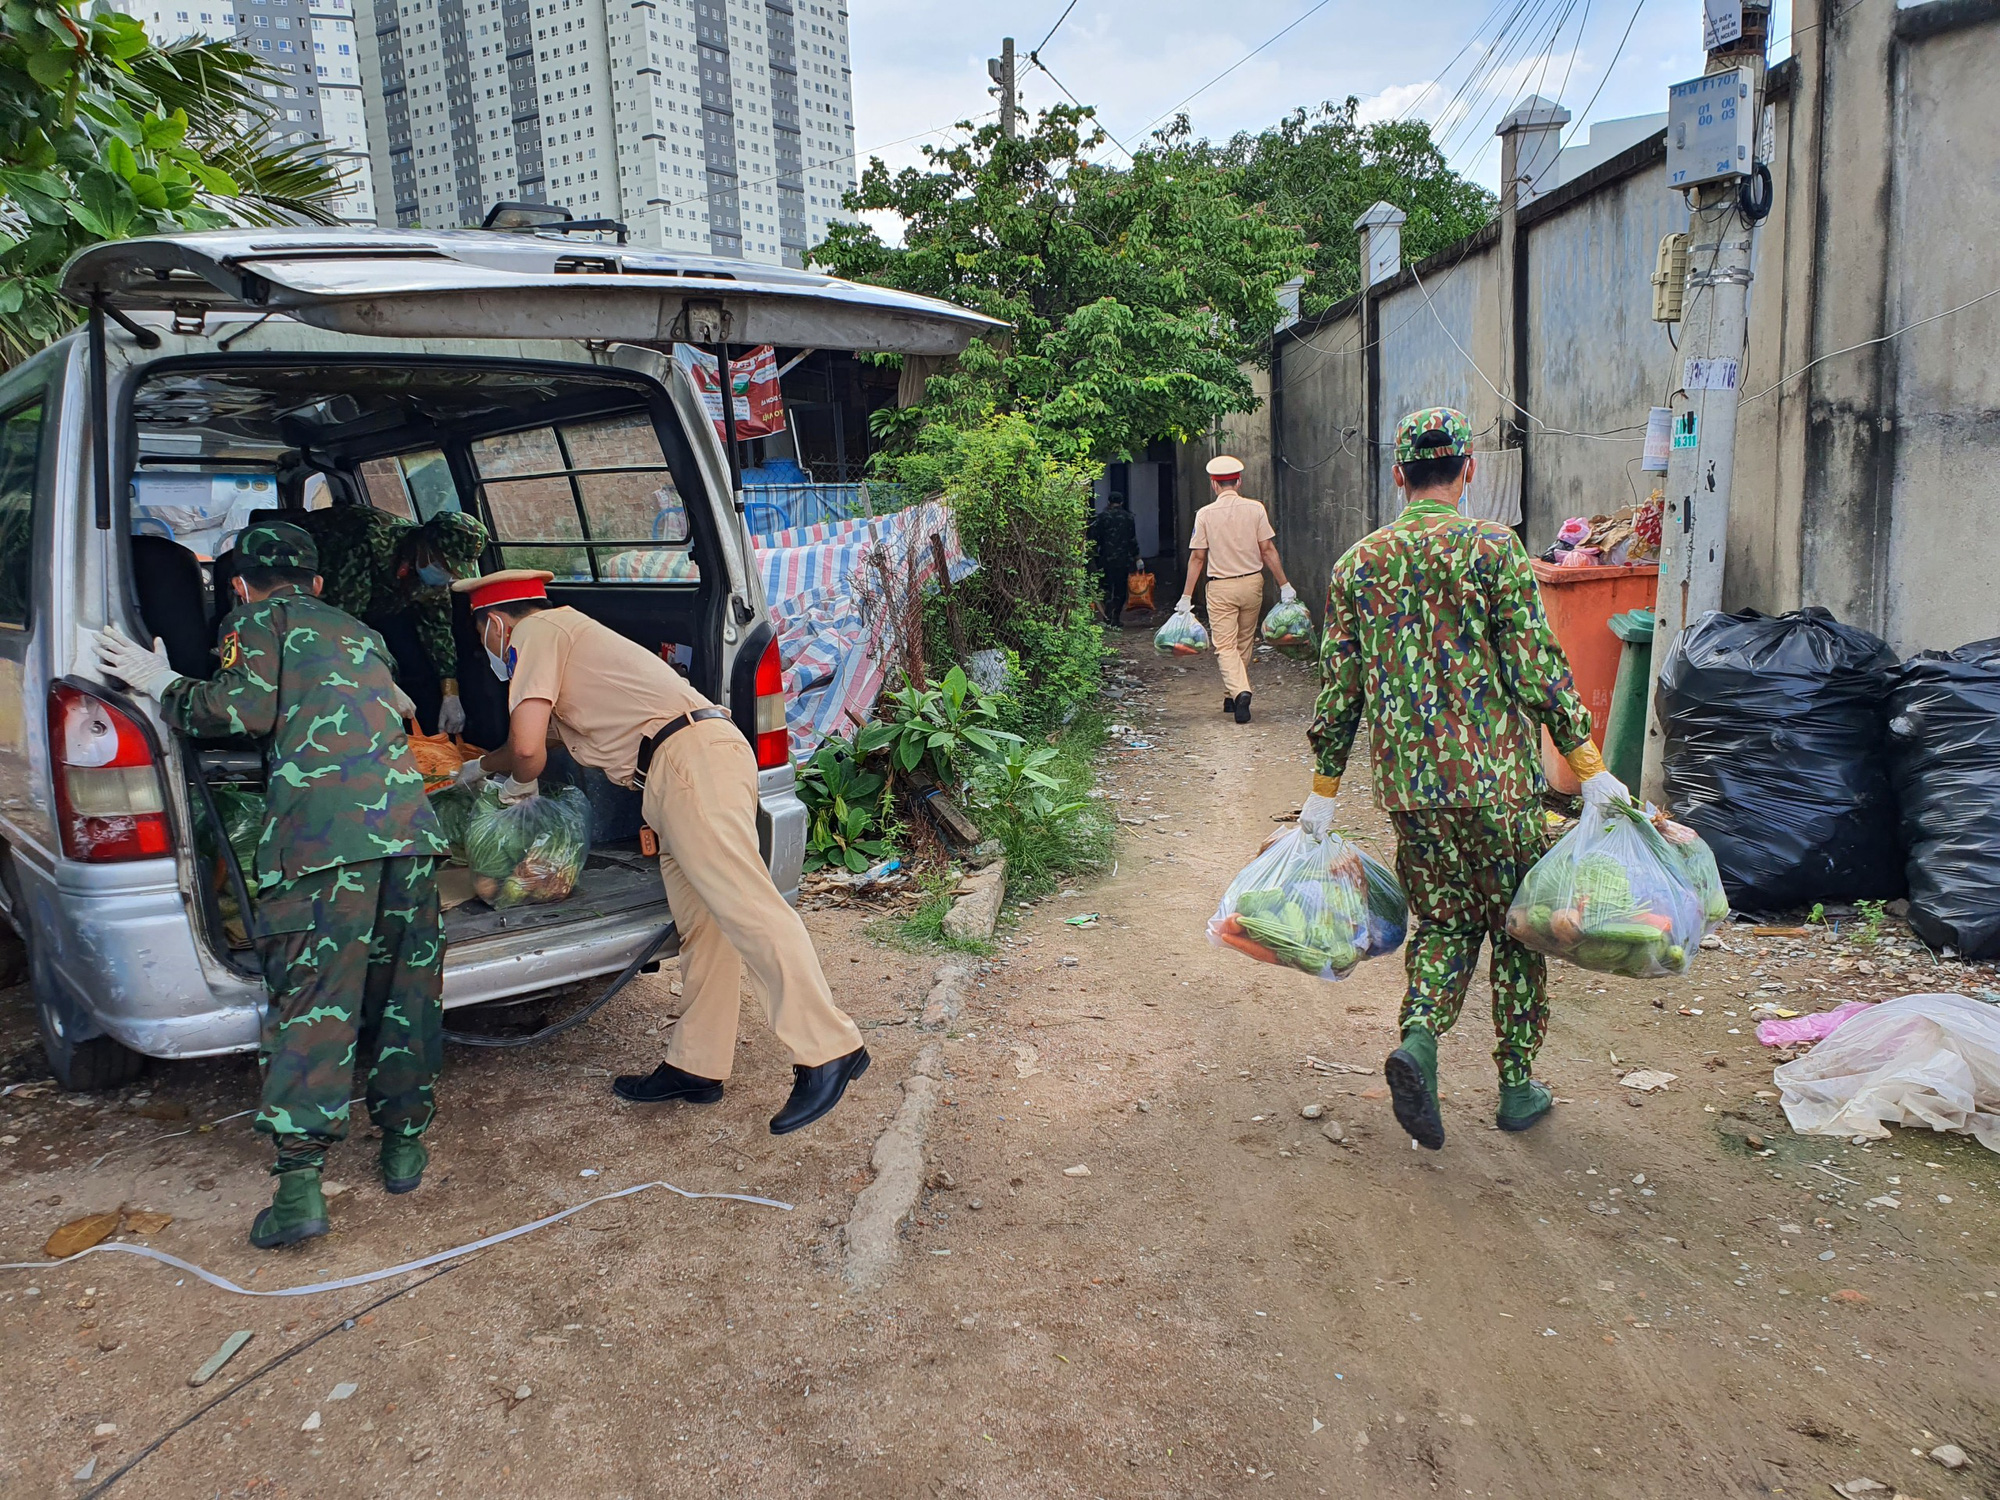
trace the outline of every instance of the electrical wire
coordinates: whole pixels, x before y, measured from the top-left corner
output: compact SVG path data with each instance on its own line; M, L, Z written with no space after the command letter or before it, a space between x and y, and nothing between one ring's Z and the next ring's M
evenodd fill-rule
M1890 342L1905 333L1952 315L2000 295L2000 286L1952 307L1913 321L1887 333L1822 355L1790 372L1752 396L1742 397L1743 402L1755 401L1770 394L1828 360L1863 349Z
M871 154L901 144L956 130L959 124L969 122L954 122L865 148L865 154ZM864 153L864 148L843 155L803 165L801 171L817 170L840 162L851 162ZM646 206L674 208L707 201L707 193L699 195ZM773 173L764 177L745 180L744 185L757 185L778 181L782 173ZM999 113L997 107L972 117L975 122Z
M1031 61L1035 60L1035 53L1045 46L1061 27L1075 7L1079 0L1069 0L1069 2L1045 35L1028 54Z
M1576 117L1569 136L1563 143L1565 147L1572 143L1583 127L1621 57L1638 19L1648 0L1637 0L1624 32L1616 49L1588 103Z
M1147 134L1162 122L1177 114L1187 105L1323 9L1332 0L1317 0L1306 11L1157 117L1132 135L1134 139ZM1124 149L1130 154L1123 142L1116 142Z
M1036 54L1031 52L1028 56L1029 63L1048 76L1061 92L1080 108L1090 108L1054 74ZM1120 142L1106 132L1105 139L1125 153L1129 161L1134 159L1131 152Z

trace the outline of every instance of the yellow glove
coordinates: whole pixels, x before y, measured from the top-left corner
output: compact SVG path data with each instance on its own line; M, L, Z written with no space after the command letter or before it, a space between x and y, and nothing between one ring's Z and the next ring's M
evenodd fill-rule
M1631 801L1629 790L1609 772L1596 745L1587 739L1564 758L1579 779L1581 793L1586 803L1598 808Z
M1341 780L1340 776L1315 773L1313 780L1313 794L1330 798L1337 795Z
M1565 755L1565 760L1580 782L1587 780L1606 769L1601 753L1593 741L1587 738L1580 745Z

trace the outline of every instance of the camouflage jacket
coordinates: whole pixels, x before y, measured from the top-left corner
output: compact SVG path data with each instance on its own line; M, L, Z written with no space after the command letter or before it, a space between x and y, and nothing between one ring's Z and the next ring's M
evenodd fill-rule
M1332 571L1321 654L1323 685L1308 734L1319 774L1341 775L1367 707L1375 787L1382 806L1393 811L1526 803L1543 788L1536 725L1545 726L1565 754L1589 736L1590 720L1544 612L1537 582L1516 536L1499 523L1466 518L1439 501L1416 501L1394 522L1365 537L1341 558Z
M376 633L319 599L286 589L261 602L239 606L223 624L218 675L206 680L177 679L162 696L163 714L176 729L197 739L245 736L263 741L267 782L266 819L255 858L259 890L318 870L401 855L444 855L447 847L389 697L392 682L387 647Z
M1128 570L1139 556L1135 520L1127 510L1108 507L1093 517L1089 530L1091 539L1095 545L1098 567L1104 571Z
M418 639L441 680L458 678L449 590L424 588L414 576L399 576L398 548L415 525L367 505L338 505L315 511L284 513L284 518L301 526L312 536L319 550L324 600L356 618L375 625L413 609Z

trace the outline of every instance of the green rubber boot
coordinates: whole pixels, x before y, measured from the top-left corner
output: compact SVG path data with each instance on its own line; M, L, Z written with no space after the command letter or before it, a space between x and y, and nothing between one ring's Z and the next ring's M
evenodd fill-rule
M428 1163L428 1152L419 1135L385 1131L380 1152L380 1166L385 1190L391 1194L403 1194L413 1191L419 1186Z
M1401 1045L1391 1053L1384 1065L1384 1078L1390 1089L1395 1117L1412 1139L1427 1149L1440 1150L1445 1140L1437 1093L1437 1039L1430 1031L1414 1027L1403 1034Z
M1501 1087L1496 1123L1499 1129L1512 1132L1525 1131L1539 1122L1551 1111L1553 1103L1552 1091L1540 1082L1531 1081L1518 1085L1505 1085Z
M257 1215L249 1236L250 1243L258 1249L275 1249L327 1234L329 1230L326 1205L321 1189L320 1172L317 1167L301 1167L277 1172L277 1183L272 1204Z

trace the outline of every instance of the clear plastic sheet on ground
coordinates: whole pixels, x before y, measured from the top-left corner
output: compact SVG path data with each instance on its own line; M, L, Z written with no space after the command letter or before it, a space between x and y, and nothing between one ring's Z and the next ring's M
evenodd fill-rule
M498 786L490 783L480 793L466 822L465 847L476 893L496 909L568 899L581 875L590 849L591 820L589 799L581 789L569 786L550 789L510 807L501 805Z
M1317 641L1310 613L1305 603L1295 601L1277 603L1264 617L1261 628L1264 641L1282 654L1298 659L1309 659L1317 654Z
M1199 619L1191 613L1176 612L1170 615L1154 635L1155 648L1164 653L1183 655L1197 655L1209 649L1209 635Z
M1640 809L1627 802L1604 807L1586 805L1578 824L1527 873L1505 919L1509 934L1524 945L1590 970L1643 978L1686 973L1701 939L1728 915L1706 846L1689 830L1668 824L1678 842L1671 842Z
M1212 942L1266 963L1289 967L1329 980L1343 979L1362 959L1390 952L1402 944L1408 921L1405 894L1391 871L1355 845L1333 833L1319 838L1295 827L1277 836L1230 884L1207 928Z
M1989 1149L2000 1153L2000 1007L1955 994L1917 994L1885 1002L1852 1019L1805 1056L1776 1068L1773 1079L1781 1091L1781 1104L1793 1129L1802 1134L1884 1138L1887 1124L1927 1127L1935 1131L1969 1134Z

